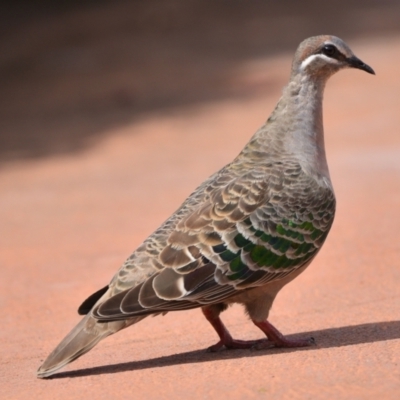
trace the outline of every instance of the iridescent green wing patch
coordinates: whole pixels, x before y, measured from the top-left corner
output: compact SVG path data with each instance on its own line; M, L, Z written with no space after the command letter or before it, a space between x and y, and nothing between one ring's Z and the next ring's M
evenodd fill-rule
M268 233L255 229L248 218L245 223L252 234L252 239L248 239L239 233L235 236L234 241L237 251L230 250L223 243L213 247L213 251L218 255L222 262L227 264L228 268L226 274L230 280L243 279L247 277L256 266L261 269L265 268L277 270L277 272L295 268L303 264L313 257L319 248L315 240L327 235L315 227L311 221L307 221L300 224L297 224L290 220L284 219L281 224L276 225L273 233ZM246 265L245 260L251 261Z

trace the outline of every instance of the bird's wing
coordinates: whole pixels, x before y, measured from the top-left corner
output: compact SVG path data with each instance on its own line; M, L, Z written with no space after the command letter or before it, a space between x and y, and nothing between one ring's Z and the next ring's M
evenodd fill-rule
M133 316L199 307L203 305L222 301L241 290L262 285L273 280L282 278L311 260L322 244L332 223L334 210L334 195L328 187L323 187L305 173L298 164L269 165L268 171L254 169L241 176L221 174L210 179L189 198L180 209L138 248L117 273L110 285L112 296L93 310L93 315L100 320L126 319Z

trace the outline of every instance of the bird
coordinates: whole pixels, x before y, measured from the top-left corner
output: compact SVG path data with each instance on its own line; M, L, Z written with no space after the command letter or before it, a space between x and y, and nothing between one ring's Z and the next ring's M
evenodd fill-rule
M235 159L204 181L161 226L138 247L121 266L108 285L88 297L77 310L83 318L50 354L37 371L38 378L46 378L90 350L104 338L137 323L149 315L163 315L169 312L200 308L220 339L208 350L259 348L289 348L309 346L315 342L313 338L288 339L268 321L269 312L276 296L281 289L305 270L314 259L325 241L334 220L336 202L325 153L323 121L323 95L326 82L334 74L342 69L351 68L375 74L374 70L354 55L349 46L340 38L330 35L312 36L301 42L294 55L289 79L275 108L265 123L260 127ZM234 303L242 304L249 319L266 335L261 340L234 340L220 317L220 313Z

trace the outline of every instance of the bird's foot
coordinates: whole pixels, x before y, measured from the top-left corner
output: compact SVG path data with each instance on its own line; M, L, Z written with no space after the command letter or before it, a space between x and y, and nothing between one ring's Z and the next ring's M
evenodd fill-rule
M253 348L259 344L263 342L268 341L268 339L252 340L244 341L246 340L238 340L231 338L228 339L223 341L221 340L214 345L210 346L207 350L209 352L216 352L220 351L224 349L248 349ZM273 344L271 341L270 343L271 347Z
M316 344L314 337L299 339L289 339L287 338L271 324L267 321L258 322L253 320L253 323L261 329L266 335L268 339L266 341L258 343L253 347L256 349L263 349L272 347L283 348L288 348L305 347Z
M256 350L260 350L267 349L274 347L279 348L290 348L305 347L316 344L315 339L312 337L301 339L292 340L287 338L283 336L277 340L271 340L267 339L256 344L252 348Z
M211 346L206 350L209 352L217 352L224 349L247 349L251 348L255 345L261 341L259 340L252 340L248 341L240 340L233 339L229 332L224 325L219 317L220 310L207 306L202 308L204 315L214 328L220 338L219 342Z
M253 320L253 323L264 332L267 338L256 340L249 340L249 341L233 339L229 332L220 319L218 314L210 307L203 307L202 310L207 319L212 325L220 337L220 341L207 349L208 352L217 352L224 349L265 349L274 347L281 348L292 348L309 346L315 344L315 340L312 338L292 340L287 338L266 320L261 322Z

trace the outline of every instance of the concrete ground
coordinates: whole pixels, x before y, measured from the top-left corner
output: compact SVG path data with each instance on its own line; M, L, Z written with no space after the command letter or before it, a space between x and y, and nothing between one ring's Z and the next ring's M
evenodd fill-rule
M164 317L150 318L100 343L97 347L50 380L36 379L36 369L65 334L80 320L76 310L83 299L106 284L126 257L209 175L232 159L271 112L288 77L292 55L299 41L313 33L322 33L317 13L305 22L278 8L273 16L263 13L263 4L241 11L239 1L226 17L222 3L210 13L209 26L190 8L179 9L181 17L170 22L180 3L172 0L169 10L148 7L141 11L145 21L157 21L158 37L147 23L130 25L130 20L142 21L133 11L142 3L108 2L63 10L31 10L35 16L11 13L3 28L1 73L0 148L0 307L2 318L0 333L0 399L215 399L219 398L242 399L399 399L400 388L400 236L397 231L400 221L400 40L399 7L396 2L384 2L376 9L369 3L349 2L345 21L334 14L319 13L331 31L346 40L358 56L376 70L376 77L359 71L344 71L331 79L326 90L324 113L327 154L338 203L336 220L325 246L308 270L280 292L269 319L286 335L314 335L318 345L306 349L204 352L218 338L199 310L171 313ZM222 317L236 338L261 338L261 333L249 322L239 306L232 307ZM282 26L294 29L271 44Z

